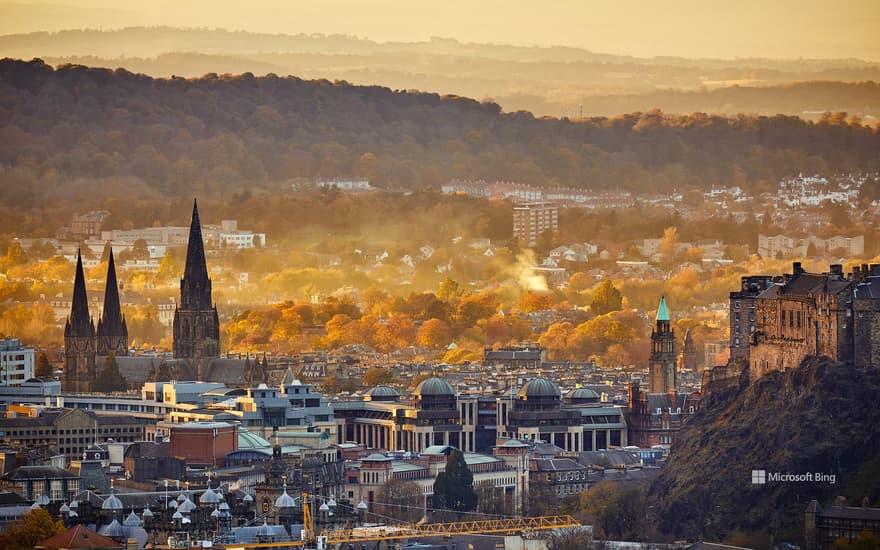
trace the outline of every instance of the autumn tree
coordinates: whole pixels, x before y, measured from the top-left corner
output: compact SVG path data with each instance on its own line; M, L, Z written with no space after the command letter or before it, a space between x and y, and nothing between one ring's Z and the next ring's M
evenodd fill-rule
M447 276L441 283L438 288L437 297L442 300L448 302L460 296L461 290L459 283Z
M362 377L362 385L365 387L372 387L389 384L394 381L394 373L393 369L375 366L367 370Z
M421 519L424 513L424 496L420 487L413 482L392 478L383 484L378 493L374 510L377 515L396 520L405 523L416 523Z
M439 319L434 318L425 321L419 329L417 335L417 340L419 345L434 349L445 347L452 342L452 333L451 329L447 323Z
M40 542L65 531L64 523L60 520L54 520L46 510L40 508L31 510L9 525L0 533L0 547L9 550L32 550Z
M603 315L614 311L618 311L622 309L622 294L613 284L609 279L604 279L597 289L590 307L591 310L598 315Z
M54 373L54 370L45 352L41 352L36 356L35 377L40 378L52 377Z
M670 269L674 265L677 248L679 241L679 237L678 228L673 226L665 229L659 245L659 251L661 258L661 263L666 269Z

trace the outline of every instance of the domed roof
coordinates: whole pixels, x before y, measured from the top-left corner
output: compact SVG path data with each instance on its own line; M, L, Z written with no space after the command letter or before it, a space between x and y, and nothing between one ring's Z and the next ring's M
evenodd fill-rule
M123 521L123 526L140 526L142 523L139 517L135 514L133 510L129 514Z
M238 433L238 450L261 449L268 449L272 447L271 443L264 438L256 434L245 429L239 428Z
M559 388L554 382L544 378L535 378L525 383L519 391L517 396L521 399L538 398L559 398L561 395Z
M198 506L187 496L184 501L179 504L178 510L184 514L189 513L198 508Z
M430 377L419 384L414 393L414 395L418 397L431 396L455 396L455 390L449 382L439 377Z
M294 500L287 492L285 487L282 495L277 498L275 502L275 508L292 508L296 505Z
M573 390L567 397L568 399L573 401L588 402L597 402L601 399L598 393L589 388L583 387Z
M122 538L126 536L125 530L121 524L114 518L111 523L100 530L99 533L105 536L116 539Z
M119 500L111 490L110 496L103 502L101 506L102 510L108 510L115 511L123 509L123 504L120 499Z
M396 389L392 387L384 385L379 385L368 391L366 395L369 397L369 400L380 401L398 400L400 396L400 392Z
M206 504L215 504L219 503L221 499L215 491L211 489L207 489L207 490L203 492L199 498L199 503L203 505Z

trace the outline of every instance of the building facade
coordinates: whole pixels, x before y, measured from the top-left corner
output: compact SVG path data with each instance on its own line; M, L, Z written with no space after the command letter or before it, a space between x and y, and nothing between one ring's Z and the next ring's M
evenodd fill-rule
M670 315L665 300L662 296L656 315L655 325L651 337L651 352L649 362L649 392L654 393L662 393L677 390L677 368L676 345L674 331L671 327Z
M534 246L543 233L549 231L554 232L558 230L558 207L549 202L529 202L515 206L513 214L513 236L526 246Z
M797 367L807 356L826 356L835 361L850 363L853 359L853 281L845 277L841 265L832 265L829 272L820 274L806 273L799 262L794 262L792 272L760 293L755 300L756 329L752 337L749 354L749 368L750 380L754 381L769 372Z
M35 355L34 348L24 347L19 339L11 338L0 339L0 385L7 386L19 386L34 377L35 369Z
M759 275L742 277L740 290L730 293L729 297L730 355L730 360L740 360L747 363L749 359L749 343L756 326L756 306L755 301L759 294L773 284L772 276Z
M66 322L64 332L64 370L63 385L65 390L71 392L88 392L92 390L96 376L96 333L94 323L90 315L81 255L78 252L71 311Z

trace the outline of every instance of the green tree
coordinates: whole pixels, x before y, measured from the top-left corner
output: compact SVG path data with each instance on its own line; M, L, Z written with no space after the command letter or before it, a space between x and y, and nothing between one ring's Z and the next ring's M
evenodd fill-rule
M0 547L9 550L32 550L38 543L63 532L65 528L62 520L54 520L46 510L41 508L29 511L17 520L6 527L0 534Z
M126 391L128 388L128 382L120 372L118 363L112 354L105 359L103 369L96 379L94 387L95 391L105 393L120 391Z
M380 488L375 505L375 514L406 523L416 523L422 518L424 511L424 498L421 488L413 482L391 478Z
M595 293L591 306L591 310L598 315L603 315L614 311L618 311L622 309L622 294L613 284L610 280L606 279L600 284Z
M47 357L46 353L42 352L38 354L36 360L35 373L35 377L40 378L48 377L52 377L54 370L52 366Z
M449 511L457 514L476 510L478 499L473 486L473 475L467 466L463 454L460 450L452 448L449 453L444 471L438 474L434 486L433 507L438 511Z

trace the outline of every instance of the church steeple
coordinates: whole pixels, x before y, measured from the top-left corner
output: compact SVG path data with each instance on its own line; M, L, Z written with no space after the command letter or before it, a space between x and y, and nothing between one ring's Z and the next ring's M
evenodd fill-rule
M63 386L65 391L82 392L91 391L95 378L95 363L96 339L94 323L90 315L81 255L78 251L73 294L71 305L71 312L65 324L64 337L64 352L65 356Z
M121 311L114 257L111 247L108 258L108 268L102 316L98 321L97 332L97 351L99 355L105 355L126 356L128 349L128 336L126 323Z
M188 240L184 277L181 281L181 305L183 309L206 309L212 307L211 296L211 283L208 274L202 234L197 203L194 198L191 225Z
M71 311L65 327L65 336L94 336L95 332L94 323L90 316L82 260L80 251L78 251Z
M203 379L208 364L201 360L218 357L220 349L219 320L216 309L212 302L212 288L207 268L197 203L194 199L190 232L188 237L187 254L184 275L180 282L181 297L179 306L175 313L173 324L174 341L173 345L174 357L191 360L197 377Z

